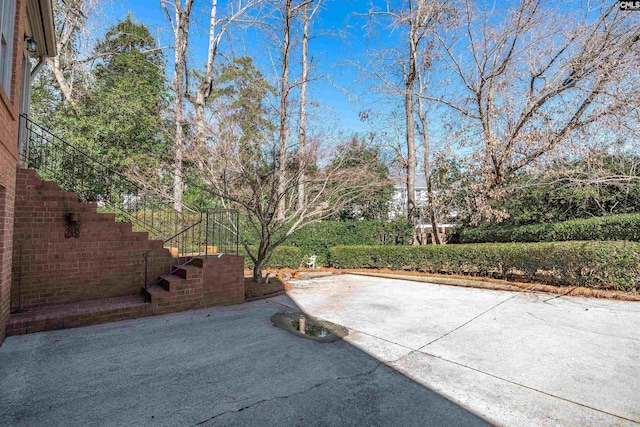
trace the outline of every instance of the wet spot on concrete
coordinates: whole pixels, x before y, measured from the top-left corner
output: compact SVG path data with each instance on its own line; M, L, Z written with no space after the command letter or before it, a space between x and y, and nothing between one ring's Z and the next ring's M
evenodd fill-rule
M334 342L339 340L348 334L348 330L342 326L334 324L330 322L319 320L300 312L294 313L280 313L274 314L271 318L272 323L276 326L289 332L301 338L309 339L320 343Z

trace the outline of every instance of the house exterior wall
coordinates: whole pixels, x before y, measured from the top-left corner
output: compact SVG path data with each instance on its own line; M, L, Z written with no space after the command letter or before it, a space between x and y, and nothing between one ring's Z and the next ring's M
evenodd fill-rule
M4 88L0 88L0 345L5 338L5 326L10 313L11 277L12 261L15 188L18 142L19 113L22 67L22 37L24 33L26 0L17 0L13 44L12 81L10 93L6 93Z
M393 194L392 192L390 201L389 218L392 220L405 218L407 214L407 192L406 185L399 185L395 184ZM426 187L416 187L415 190L414 195L416 203L416 207L419 208L427 205L427 196Z

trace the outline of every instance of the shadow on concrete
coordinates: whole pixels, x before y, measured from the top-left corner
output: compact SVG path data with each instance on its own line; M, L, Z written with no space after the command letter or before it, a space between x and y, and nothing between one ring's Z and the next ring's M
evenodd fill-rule
M0 425L45 425L49 426L98 425L156 425L365 426L452 426L489 425L482 418L400 373L379 360L344 341L321 343L299 338L272 325L269 317L278 312L301 311L289 298L286 306L267 301L261 301L235 306L219 307L87 327L11 337L0 348Z

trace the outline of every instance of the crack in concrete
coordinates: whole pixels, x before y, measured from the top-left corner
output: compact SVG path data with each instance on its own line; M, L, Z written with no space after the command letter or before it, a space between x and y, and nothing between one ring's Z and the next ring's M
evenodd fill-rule
M275 301L271 299L266 299L266 303L270 303L272 304L281 306L285 308L297 311L303 311L298 307L292 307L286 304Z
M478 318L502 304L522 294L520 292L494 305L461 325L426 344L416 349L361 331L347 327L351 331L357 332L404 348L411 351L395 360L383 361L370 371L363 374L372 373L383 365L400 372L394 365L406 358L416 353L422 354L442 360L446 362L454 364L511 384L558 399L614 417L640 425L640 421L632 419L603 410L566 398L523 384L484 371L452 360L437 356L422 350L425 347L441 339L467 325ZM289 308L290 306L274 301L268 301ZM549 322L528 312L526 313L545 322ZM333 380L329 380L317 386L322 385ZM315 386L302 392L303 393L316 387ZM628 339L636 341L632 337ZM628 337L619 337L623 339ZM277 399L277 397L269 400ZM562 297L562 294L557 297Z
M526 313L534 318L554 326L563 327L569 329L608 337L612 337L630 340L633 341L640 342L640 339L635 338L631 337L613 334L608 334L589 330L582 328L575 327L570 325L553 322L543 318L535 315L530 312Z
M631 422L635 424L640 424L640 420L635 420L600 409L557 395L520 383L484 371L461 363L422 351L421 354L427 355L471 370L514 385L558 399L586 408L611 416ZM393 369L397 369L393 366L389 366Z
M576 287L571 287L568 291L562 294L552 297L543 300L543 303L548 304L553 306L554 305L547 302L561 297L568 296L572 291L576 289Z
M439 337L422 346L417 349L417 351L421 351L424 348L434 343L456 331L467 325L500 305L503 304L520 295L520 293L516 293L516 294L494 305L489 308L471 319Z
M336 382L341 380L354 378L371 375L382 366L387 366L387 364L383 362L379 362L374 367L367 371L352 375L330 379L314 385L303 390L287 395L277 396L267 399L262 399L249 405L244 406L234 410L225 411L205 420L196 423L195 425L202 425L208 423L213 420L226 414L233 413L238 413L259 405L265 403L281 399L288 399L288 398L304 394L310 391L323 386L329 383Z

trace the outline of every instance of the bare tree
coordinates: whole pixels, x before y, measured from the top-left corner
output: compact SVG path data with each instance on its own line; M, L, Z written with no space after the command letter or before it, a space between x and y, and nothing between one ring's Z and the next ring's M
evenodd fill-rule
M422 139L423 155L423 171L426 185L427 203L423 210L425 210L431 226L431 243L440 245L446 242L445 238L440 232L439 223L436 211L436 199L433 187L431 160L431 146L429 136L427 113L424 103L423 95L426 94L425 79L419 74L418 83L418 116L420 124L418 130Z
M294 12L293 0L284 0L281 10L283 23L282 24L283 33L282 44L281 72L280 85L279 130L279 143L278 158L279 166L278 176L281 182L277 186L279 194L283 195L286 191L285 173L287 160L286 156L288 133L288 99L291 89L289 82L289 74L291 39L291 29ZM277 208L277 216L279 220L283 220L286 215L285 197L279 197L279 202Z
M214 63L219 52L221 42L230 26L234 23L242 22L247 12L253 7L258 4L262 0L239 0L235 3L231 3L229 12L227 16L219 17L218 12L218 0L212 0L212 5L210 15L208 48L205 69L202 79L194 96L189 96L189 100L194 105L196 124L196 143L199 145L205 145L206 129L205 106L211 95L213 87L213 77Z
M408 1L408 12L404 19L409 27L408 36L408 55L404 73L404 80L405 88L404 97L407 156L407 217L409 221L414 221L414 210L416 206L415 191L415 176L417 163L415 145L415 131L414 98L415 85L417 78L417 54L420 42L423 34L418 16L414 12L415 5L413 1Z
M428 108L425 104L424 97L428 92L428 83L433 61L433 37L438 28L448 23L453 12L447 0L437 0L420 3L416 13L416 21L422 23L423 33L421 37L423 43L420 50L416 52L417 56L416 65L417 93L417 111L418 121L417 130L422 140L423 158L423 170L426 187L427 204L422 208L421 217L426 213L431 226L431 243L440 244L446 243L445 235L440 232L439 222L437 212L438 205L436 195L433 188L432 169L432 150L429 132Z
M424 49L424 43L433 32L443 6L446 1L428 0L411 0L406 3L406 8L396 10L391 6L391 2L387 0L385 9L374 8L369 12L370 16L390 18L390 26L394 29L398 28L406 30L406 46L401 57L397 59L401 65L403 72L403 90L396 89L387 79L386 84L397 92L401 92L404 98L405 143L407 152L405 164L406 168L407 217L409 221L416 222L416 202L415 181L417 164L415 138L415 132L417 127L415 106L416 102L416 86L420 78L419 71L420 51ZM419 118L425 120L424 126L422 126L424 136L423 141L428 141L426 131L426 118L419 110Z
M79 65L92 61L93 57L78 59L81 55L78 44L80 40L84 38L84 34L87 29L87 22L99 3L97 0L59 0L54 3L54 12L56 16L56 28L58 35L56 42L57 55L51 58L47 58L46 62L53 74L65 101L75 108L78 96L77 92L74 88L74 81L77 76Z
M254 264L254 282L262 281L262 272L277 246L281 244L297 230L307 225L324 219L341 210L368 191L379 189L376 176L368 167L348 168L351 159L346 158L345 151L332 151L315 143L306 145L304 164L318 166L306 174L306 202L301 209L278 210L281 200L285 199L286 205L291 206L296 200L299 169L282 171L279 162L280 149L279 140L273 142L269 131L249 141L236 121L217 118L219 125L216 136L217 144L200 148L195 154L204 180L210 193L221 198L225 207L240 209L245 220L243 227L260 240L256 248L251 246L240 235L242 244ZM224 109L219 109L220 113L224 115ZM256 135L255 128L251 132Z
M174 158L174 207L179 213L182 209L182 199L184 191L184 184L182 171L185 142L184 126L185 122L184 111L184 100L186 95L187 81L187 73L186 58L190 20L194 0L180 0L172 2L161 0L161 4L166 15L172 26L174 34L174 74L171 87L174 93L174 118L175 124L174 147L175 151ZM172 15L170 10L171 6L174 10Z
M302 53L301 64L302 68L300 82L300 110L298 140L298 151L301 155L299 157L299 173L298 188L297 209L300 210L304 209L305 199L305 169L307 166L303 161L305 158L307 123L307 87L309 75L309 60L308 56L309 30L310 23L320 6L322 0L318 0L311 11L308 3L304 3L302 15L303 16Z
M497 19L495 10L477 10L473 1L465 0L462 24L454 34L443 33L438 38L446 64L454 78L455 92L423 95L424 99L445 105L458 114L460 127L466 127L467 142L475 149L473 158L482 181L476 190L480 201L476 217L497 215L485 201L504 196L505 185L516 172L533 164L589 128L620 119L640 106L640 96L634 81L640 66L640 28L636 17L618 9L617 3L603 4L594 9L588 9L589 3L579 12L553 7L543 0L520 0Z

